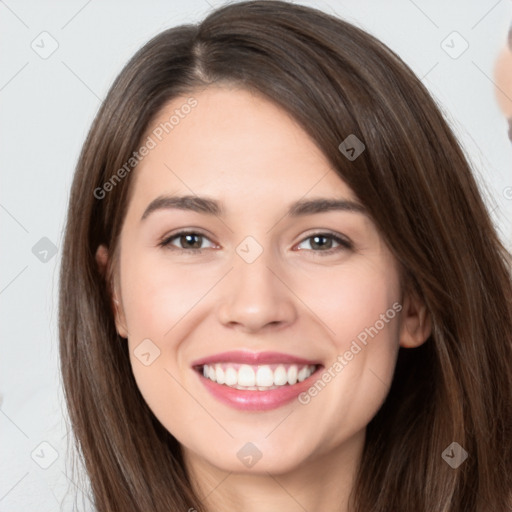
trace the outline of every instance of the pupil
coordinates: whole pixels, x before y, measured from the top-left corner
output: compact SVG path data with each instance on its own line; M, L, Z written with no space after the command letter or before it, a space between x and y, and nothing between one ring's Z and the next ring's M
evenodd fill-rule
M333 241L332 240L326 237L322 236L314 236L313 239L313 243L311 244L313 248L317 247L324 248L327 246L327 248L330 248L330 245L332 245L328 243ZM327 243L318 242L321 241L323 240L325 242L327 239Z
M182 235L182 242L186 241L185 245L189 244L189 247L197 248L201 248L202 237L199 235L192 234ZM194 237L196 240L196 242L193 241Z

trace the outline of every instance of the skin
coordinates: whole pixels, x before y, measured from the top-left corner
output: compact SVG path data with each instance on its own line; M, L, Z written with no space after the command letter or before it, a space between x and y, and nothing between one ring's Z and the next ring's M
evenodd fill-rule
M360 213L333 210L294 218L285 214L290 203L302 198L324 197L358 200L306 133L282 109L262 97L237 88L211 86L193 94L199 105L145 157L136 170L134 187L121 234L119 258L114 281L114 299L117 303L116 323L119 334L128 340L134 377L143 396L158 419L180 442L197 490L209 510L286 511L312 510L345 511L364 443L366 426L388 395L399 346L415 347L427 340L432 326L422 300L402 293L397 263L370 218ZM207 392L190 364L198 358L229 350L277 351L319 361L328 369L340 354L344 354L358 334L378 320L396 301L403 310L377 334L309 404L303 406L296 400L278 409L262 412L242 412L219 402ZM206 196L221 201L226 213L220 216L175 209L157 210L141 222L144 209L161 194ZM158 246L160 240L185 228L196 228L205 233L200 254L192 253L185 239L175 238L171 249ZM308 236L329 230L353 241L350 250L327 238L334 252L325 256ZM150 366L143 366L133 351L147 337L162 351ZM250 234L264 250L253 263L246 263L235 249ZM250 469L240 462L236 453L249 441L261 451L263 457ZM187 98L177 98L164 108L147 134L172 114ZM108 248L99 246L96 259L102 268L109 264Z
M495 66L494 77L496 86L495 91L497 100L501 110L508 121L509 125L508 135L512 143L512 25L511 28L508 39L508 46L503 48L500 52Z

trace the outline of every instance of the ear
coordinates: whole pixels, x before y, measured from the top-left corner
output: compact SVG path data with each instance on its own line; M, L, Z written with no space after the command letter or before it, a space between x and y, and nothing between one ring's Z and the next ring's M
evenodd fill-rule
M128 337L128 331L126 327L126 321L122 303L120 299L120 293L118 295L116 283L112 281L113 282L108 283L108 291L111 296L111 304L116 326L116 330L121 337L126 338ZM109 255L108 250L105 245L100 245L97 249L95 257L98 269L104 278L106 278L108 274Z
M415 292L410 292L405 295L402 311L402 321L399 334L400 346L407 348L415 348L421 345L428 339L432 332L430 315L424 302Z

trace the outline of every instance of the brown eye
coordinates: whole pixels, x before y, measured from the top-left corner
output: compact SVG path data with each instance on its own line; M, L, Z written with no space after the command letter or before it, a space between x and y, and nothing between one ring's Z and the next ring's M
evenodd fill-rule
M201 248L202 242L202 236L197 234L185 234L187 235L182 235L179 237L179 241L183 248L192 248L196 249Z
M159 245L170 249L174 249L192 252L195 251L202 251L200 249L209 248L202 245L206 241L210 243L212 248L214 245L208 238L200 233L191 231L182 231L164 239Z
M325 253L330 254L337 251L347 249L351 249L352 245L349 241L330 233L317 233L305 238L298 246L299 250L308 250L319 253ZM306 243L308 244L304 247L299 247Z

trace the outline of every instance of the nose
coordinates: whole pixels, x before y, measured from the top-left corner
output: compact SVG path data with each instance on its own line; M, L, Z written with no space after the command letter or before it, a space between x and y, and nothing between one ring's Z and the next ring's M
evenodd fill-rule
M218 320L225 326L238 329L245 332L256 332L267 329L276 329L293 323L297 316L297 311L293 291L287 283L284 274L267 255L270 251L264 251L255 262L248 263L234 253L233 264L234 268L223 281L217 309Z

